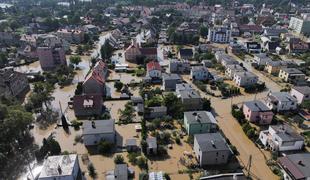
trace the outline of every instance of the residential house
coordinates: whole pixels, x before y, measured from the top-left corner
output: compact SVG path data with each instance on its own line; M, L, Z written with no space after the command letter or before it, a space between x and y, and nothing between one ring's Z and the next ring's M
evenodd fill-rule
M269 109L274 110L278 112L283 111L289 111L296 110L297 108L297 99L290 95L289 93L285 92L274 92L268 94L266 99L265 102Z
M272 59L268 57L265 53L261 53L259 54L254 54L254 59L253 59L255 63L259 66L265 66L267 63L268 62L272 61Z
M178 91L177 95L179 99L180 98L184 108L184 110L201 110L202 108L202 99L198 91L194 90L178 90Z
M149 137L146 139L147 147L147 153L148 155L157 154L157 139L154 137Z
M158 171L160 172L150 172L148 178L148 180L166 180L165 175L163 171Z
M208 68L213 66L213 64L212 60L202 60L201 62L202 66L207 67Z
M255 34L259 34L263 32L262 26L254 24L243 24L239 25L239 30L241 34L248 33Z
M153 79L153 78L156 79L160 79L162 75L161 71L161 67L159 63L160 62L154 61L150 61L152 62L147 63L147 76Z
M64 65L66 66L67 64L65 53L65 50L60 46L53 46L55 47L49 46L42 46L37 48L37 55L39 59L41 67L44 70L52 70L59 66Z
M209 72L207 68L208 67L202 66L193 66L191 69L191 71L190 76L192 80L197 80L204 81L208 79L208 72Z
M136 42L132 42L132 43L125 51L125 59L130 62L137 63L142 63L144 62L139 62L141 58L145 58L148 60L157 60L157 48L155 47L149 47L143 48L139 46Z
M161 118L167 115L167 107L165 106L157 106L153 107L149 107L145 108L144 113L145 113L145 117L146 119L150 119Z
M102 114L103 108L103 99L101 95L99 94L85 94L83 95L75 95L73 98L73 109L76 117L82 117L95 116L99 116Z
M297 40L293 41L289 42L289 43L286 48L287 49L289 53L304 53L308 51L309 49L309 44L301 40Z
M231 79L233 79L235 74L235 73L240 72L245 72L244 68L237 64L231 64L233 65L228 65L226 66L225 75Z
M244 103L243 106L243 114L244 114L246 119L253 123L256 123L261 125L270 124L272 120L274 115L272 111L261 101L257 100L253 100L255 101L249 101Z
M139 148L138 144L137 143L137 139L135 138L128 138L130 139L126 139L126 141L125 146L128 152L133 152L138 150Z
M261 131L259 137L259 138L263 145L270 148L271 150L276 151L285 151L296 150L300 150L303 148L304 144L304 138L297 132L292 129L289 125L285 124L283 125L273 125L269 126L268 130Z
M132 103L135 105L140 104L140 103L143 104L144 102L143 98L140 96L131 96L131 98L130 98Z
M242 45L235 43L233 43L229 45L228 48L228 52L234 54L239 54L244 52L244 49Z
M280 42L278 41L268 41L265 46L264 48L267 52L272 53L278 52L277 51L277 49L280 48Z
M291 96L297 99L298 104L302 104L305 100L306 101L310 100L310 87L308 86L296 86L291 89L290 94Z
M127 164L115 164L115 169L111 171L106 172L106 180L128 180L129 178L128 168Z
M59 29L57 32L57 36L71 43L78 44L83 42L84 40L84 32L80 30L63 29Z
M38 176L38 180L53 180L57 179L62 180L78 180L83 179L82 171L81 171L79 163L78 155L76 154L71 154L67 155L63 155L51 156L47 157L44 161L43 166Z
M181 79L180 75L176 74L169 74L163 73L162 78L162 86L163 90L168 91L175 91L176 87L176 84L178 84L182 82L182 77Z
M261 53L261 44L256 42L246 42L245 45L245 47L248 53Z
M100 60L99 60L91 71L85 78L85 79L83 83L83 92L86 94L99 94L103 96L105 95L105 84L106 76L108 72L108 69L105 63Z
M156 43L157 39L156 37L156 33L151 29L147 30L143 29L145 30L141 30L141 31L136 37L136 42L139 43L140 47L143 44L151 44Z
M282 170L281 172L283 173L283 179L288 180L301 180L310 179L310 170L309 172L310 166L310 153L300 153L296 154L291 154L281 157L278 159L278 163Z
M206 133L212 133L217 131L217 123L214 117L211 113L212 112L204 111L186 111L188 112L184 112L184 126L188 135L192 135Z
M102 140L107 141L114 144L115 142L116 137L115 128L115 121L112 119L108 120L101 120L85 121L83 122L82 133L83 141L86 147L87 146L96 145L102 141Z
M270 74L278 76L279 73L282 68L284 68L288 67L290 63L287 61L268 61L266 62L265 71L266 71Z
M208 33L208 40L209 42L224 43L229 43L231 39L231 30L229 28L224 26L219 26L221 27L215 27L209 28Z
M189 73L191 69L191 67L189 61L185 60L170 60L169 63L168 68L170 73L175 73L182 74Z
M183 48L181 48L178 53L178 58L182 60L188 60L193 58L194 54L192 49L188 49L187 47L187 49Z
M99 33L99 27L96 26L92 24L87 24L83 26L84 31L91 34L95 35Z
M194 137L194 147L193 147L195 154L196 158L201 166L210 165L217 165L226 164L228 161L232 153L226 141L223 136L219 133L207 133L203 134L195 134Z
M256 85L258 81L258 76L257 76L251 72L237 72L234 74L234 78L233 80L237 86L242 87L247 87Z
M289 82L295 84L300 84L305 82L305 74L299 70L295 68L281 68L279 74L279 78L280 78L286 82Z
M180 91L189 90L187 91L194 90L194 89L190 84L186 83L179 83L181 84L176 84L176 90L175 90L177 94L180 94Z
M0 32L0 43L10 45L16 44L18 41L18 37L15 33L9 32Z
M10 98L13 97L21 97L25 95L30 89L30 87L28 81L28 80L25 74L18 72L13 70L13 68L4 68L0 70L0 95L6 97Z
M225 67L229 65L238 64L239 64L238 61L237 61L227 54L221 51L218 51L215 53L215 57L218 63L220 63Z

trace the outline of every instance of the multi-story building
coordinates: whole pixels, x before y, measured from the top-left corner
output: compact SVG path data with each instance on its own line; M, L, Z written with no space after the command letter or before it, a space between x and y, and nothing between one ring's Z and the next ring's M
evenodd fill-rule
M297 99L298 104L302 104L305 101L309 101L310 99L310 87L308 86L296 86L292 88L290 93L291 95L292 96Z
M209 75L208 71L209 72L207 68L208 67L202 66L195 66L193 67L192 67L191 71L190 76L192 80L199 80L204 81L208 79L208 73Z
M184 126L188 135L192 135L206 133L212 133L217 131L217 123L214 117L211 112L205 111L187 111L189 112L184 112Z
M243 106L243 112L245 116L246 119L253 123L264 124L270 124L273 118L273 113L263 102L256 100L254 101L249 101L244 103Z
M56 180L54 179L61 180L78 180L83 179L83 176L80 167L78 157L79 156L75 154L72 154L68 155L50 156L44 161L42 169L39 175L38 180Z
M168 68L170 73L181 73L181 74L185 73L189 73L191 69L191 67L189 61L185 60L180 61L178 60L170 60L169 63Z
M296 110L297 108L297 99L290 95L289 93L285 92L274 92L268 94L266 99L265 102L269 109L277 111L277 112L284 111Z
M2 95L6 97L19 97L24 95L30 88L26 75L22 73L14 71L13 68L5 68L0 70L0 95Z
M180 98L184 108L184 110L201 110L202 108L202 98L198 92L198 91L195 90L194 89L190 90L182 90L177 93L178 98Z
M305 74L301 71L295 68L282 68L279 73L279 78L283 79L285 82L289 82L294 84L298 84L306 82L305 81Z
M209 28L208 35L208 41L212 42L221 43L229 43L231 38L231 30L229 28L222 26L220 27L215 27Z
M293 30L297 33L299 34L303 34L305 35L310 34L310 19L308 17L304 18L300 17L291 17L289 25L289 28Z
M287 155L278 159L278 163L282 170L283 176L285 180L301 180L310 179L310 170L309 172L310 166L310 153L299 153L297 154L293 154Z
M200 165L200 166L209 165L216 165L225 164L228 162L229 158L232 153L226 141L223 136L219 133L207 133L203 134L196 134L194 137L194 149L195 155Z
M42 46L37 48L37 53L40 63L42 69L45 70L52 70L59 66L63 65L67 65L67 64L65 53L65 49L64 51L63 47L57 46L54 47L50 46Z
M269 129L260 132L259 138L263 145L270 148L271 150L276 151L281 151L298 150L302 149L304 144L304 138L296 132L288 125L284 124L285 125L279 125L269 126Z
M71 43L77 43L75 44L82 43L84 40L84 32L80 30L61 29L60 28L57 32L57 36Z
M247 71L243 72L236 72L234 75L234 79L233 79L236 85L240 87L245 87L252 86L256 84L257 84L258 80L258 76L257 76L251 72L246 72Z

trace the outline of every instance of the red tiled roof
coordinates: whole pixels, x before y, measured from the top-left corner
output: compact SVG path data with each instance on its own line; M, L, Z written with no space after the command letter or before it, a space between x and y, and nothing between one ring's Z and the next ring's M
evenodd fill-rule
M157 70L161 71L161 67L159 63L155 61L150 61L152 62L147 63L147 71L153 70Z
M98 83L103 84L105 83L105 77L103 75L104 73L102 72L107 70L106 62L105 64L104 62L100 60L100 61L97 62L92 71L92 72L89 73L86 77L84 82L91 78L97 81Z
M157 48L140 48L140 51L142 55L157 55Z

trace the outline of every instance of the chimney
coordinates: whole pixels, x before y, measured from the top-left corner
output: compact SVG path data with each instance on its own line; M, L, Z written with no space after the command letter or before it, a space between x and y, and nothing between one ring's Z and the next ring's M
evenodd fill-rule
M303 162L301 161L303 160L299 160L298 163L299 165L304 166Z
M57 168L59 175L63 174L62 173L62 170L59 164Z
M213 140L211 140L212 147L215 148L216 148L215 144Z
M90 122L92 123L92 128L94 128L95 130L96 126L94 121Z

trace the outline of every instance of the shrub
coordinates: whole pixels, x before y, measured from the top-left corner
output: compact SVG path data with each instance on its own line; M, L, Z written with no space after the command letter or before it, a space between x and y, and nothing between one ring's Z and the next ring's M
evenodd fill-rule
M103 140L98 144L98 148L99 154L100 152L103 156L104 155L111 152L111 150L113 146L113 144L107 141Z
M133 165L136 165L137 163L137 157L138 157L142 154L135 152L131 152L129 153L128 153L127 157L129 162Z
M78 120L73 120L71 123L71 124L74 128L75 130L79 130L81 125L83 125L83 122L77 121Z
M176 137L175 140L176 144L181 144L181 141L179 137Z
M147 171L148 168L147 159L141 156L142 157L137 158L137 162L136 162L139 168L142 169L146 169Z
M114 159L114 163L117 164L124 164L124 159L122 155L116 155Z
M114 88L116 88L116 91L120 92L123 87L123 83L119 81L116 81L114 84Z
M93 178L93 179L97 177L97 173L95 169L95 168L92 163L89 163L87 169L88 167L89 175L89 176Z

